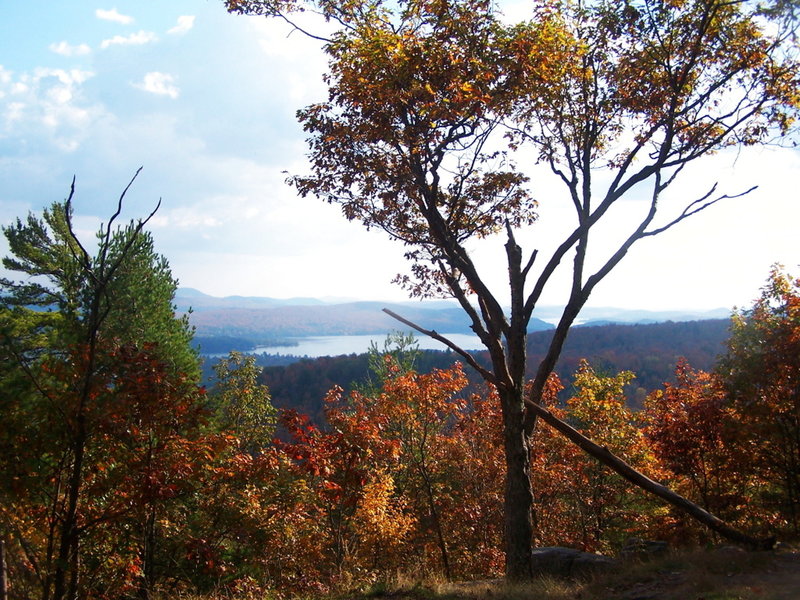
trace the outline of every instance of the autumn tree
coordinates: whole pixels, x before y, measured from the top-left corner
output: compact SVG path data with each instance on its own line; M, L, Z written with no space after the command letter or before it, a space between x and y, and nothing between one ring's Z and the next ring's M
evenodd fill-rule
M563 511L559 521L565 524L563 534L571 532L578 545L587 550L612 550L619 547L627 538L641 536L654 525L655 508L654 499L627 482L572 444L564 445L562 440L550 435L548 444L555 445L555 451L546 444L537 448L547 461L551 454L560 456L562 460L549 467L550 476L561 492L548 501L554 505L548 509ZM660 479L663 474L647 440L628 405L624 390L626 386L635 376L627 370L614 375L601 375L584 360L580 364L573 381L574 391L562 409L563 418L583 434L602 445L634 467L652 477Z
M151 358L164 365L166 375L183 392L189 393L200 370L196 354L190 345L191 332L185 319L175 319L171 300L177 285L164 258L154 252L152 238L143 229L148 219L117 227L127 187L120 197L115 212L98 233L94 255L76 235L72 222L73 184L69 197L45 210L41 218L32 215L3 229L11 254L2 261L5 268L19 276L20 280L0 279L2 347L3 414L9 416L15 427L2 433L3 450L2 469L12 475L3 486L3 528L11 528L15 550L24 554L26 564L34 571L43 598L60 599L86 593L82 585L82 543L88 532L103 519L91 517L89 483L103 459L99 443L116 406L116 390L122 386L117 367L121 350L127 347L140 348L149 343Z
M761 493L760 501L772 512L782 515L778 526L796 535L800 529L800 388L797 383L800 370L800 281L786 274L779 266L775 266L759 297L749 309L740 310L735 314L727 351L720 361L717 370L733 417L742 428L730 442L742 449L740 454L743 468L751 467L768 486Z
M796 535L798 527L798 466L800 462L797 385L798 361L798 283L775 265L760 296L750 308L737 311L734 315L726 353L720 359L714 371L707 373L692 369L685 360L678 363L676 381L651 394L646 401L646 431L660 459L672 473L677 485L707 508L730 519Z
M291 179L301 195L312 195L341 206L345 217L382 230L405 245L412 272L398 278L415 296L451 296L459 302L492 359L486 369L469 352L418 324L413 327L444 342L496 388L502 411L506 463L505 526L506 574L513 579L529 578L532 531L529 448L539 417L561 427L539 404L572 324L598 284L615 268L636 242L660 234L723 199L747 190L717 191L716 185L692 198L670 197L669 189L690 163L725 148L763 143L789 131L798 107L798 67L783 5L764 11L759 5L716 0L572 2L537 2L529 19L509 26L487 0L409 0L401 2L299 2L295 0L226 0L229 11L282 18L300 28L299 14L310 9L339 27L331 36L319 36L329 57L329 99L297 113L309 137L311 174ZM574 226L548 256L523 251L516 240L518 231L536 222L536 204L528 185L535 166L546 167L564 191L541 202L565 202L574 209ZM571 277L565 308L526 398L525 343L527 326L535 308L562 263L570 261ZM474 241L504 233L509 311L500 290L492 290L471 253ZM614 248L591 247L595 229L612 222L622 234ZM630 474L641 484L660 491L659 486ZM598 457L611 464L615 458L599 451ZM615 222L619 209L630 217Z
M730 411L725 392L715 374L694 370L684 359L675 368L675 383L666 383L663 390L656 390L647 397L644 409L645 434L650 441L659 460L670 473L675 487L710 511L731 520L737 520L745 500L745 464L739 460L731 442L734 437L745 435L747 427L745 423L737 423Z
M496 483L503 477L502 438L498 425L500 416L495 393L467 398L461 394L467 383L461 364L424 374L403 370L391 352L382 354L385 378L380 388L344 394L335 387L326 399L327 429L318 429L301 416L287 411L282 419L290 435L289 442L278 442L277 450L294 463L297 483L303 482L310 493L301 512L318 515L319 531L307 544L321 547L323 559L301 568L304 573L318 577L326 585L390 576L397 572L436 572L448 577L496 574L502 567L502 495Z
M113 350L113 369L104 370L97 382L114 391L107 398L97 397L98 409L91 412L92 436L87 445L80 519L82 534L80 542L80 597L126 597L134 593L141 598L152 598L159 584L169 579L176 580L174 573L184 548L187 509L195 495L204 493L207 465L217 462L226 449L234 445L226 436L206 431L205 397L202 388L182 375L176 375L160 357L154 344L127 344Z
M454 426L466 403L457 395L468 383L458 362L451 369L434 371L426 375L409 372L390 379L384 384L382 392L370 398L353 395L350 400L364 405L371 413L386 423L382 434L398 443L400 465L398 477L404 493L415 506L419 523L424 524L426 537L430 537L438 550L443 574L449 579L452 575L449 545L453 543L451 531L447 531L446 522L450 522L445 499L457 486L452 464L449 474L442 459L448 442L448 429Z
M293 462L293 477L307 488L304 512L311 514L318 525L317 532L309 542L318 554L316 561L306 566L306 576L311 581L324 581L328 584L343 582L358 564L364 529L359 526L359 518L376 510L374 505L369 509L364 509L364 500L368 497L374 503L385 497L383 491L394 485L386 476L397 456L397 442L381 436L382 424L376 420L368 419L362 410L349 410L340 388L333 388L325 400L329 431L322 430L311 423L308 418L291 411L284 411L281 421L290 437L289 442L278 442L278 450ZM391 513L396 510L384 503L383 508ZM392 524L382 521L380 526Z
M448 507L446 518L454 524L452 538L458 543L450 545L455 572L463 575L484 576L499 576L504 570L504 557L502 549L503 531L503 497L502 488L498 483L503 480L505 469L502 447L502 420L498 399L493 389L483 394L474 394L469 397L467 407L453 427L441 460L449 465L455 472L454 500Z

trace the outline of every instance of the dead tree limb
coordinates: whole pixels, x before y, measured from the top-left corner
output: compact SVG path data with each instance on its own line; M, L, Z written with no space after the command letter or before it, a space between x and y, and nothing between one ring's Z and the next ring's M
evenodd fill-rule
M746 546L752 549L764 550L773 548L776 542L774 537L759 539L748 535L730 526L698 505L663 485L649 478L629 465L606 448L597 444L557 417L540 405L526 399L526 407L535 412L541 419L583 450L616 472L631 483L652 494L659 497L732 542Z
M389 309L385 308L382 310L391 317L421 333L442 343L464 358L470 366L480 373L482 377L488 381L493 383L497 380L492 373L480 365L471 354L440 334L433 330L427 330L406 319Z

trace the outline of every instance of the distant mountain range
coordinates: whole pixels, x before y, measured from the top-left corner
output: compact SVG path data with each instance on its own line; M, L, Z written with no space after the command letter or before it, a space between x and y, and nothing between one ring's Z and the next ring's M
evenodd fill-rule
M434 301L395 303L309 298L278 299L265 297L230 296L222 298L210 296L191 288L178 288L175 300L177 310L182 313L190 311L190 321L197 331L197 336L207 340L217 338L237 338L239 346L268 344L294 337L383 334L395 330L407 328L383 312L384 307L423 327L443 333L471 333L467 317L454 301ZM721 308L713 311L662 311L628 310L613 308L587 308L581 313L582 325L618 323L652 323L668 321L685 321L730 317L730 311ZM530 332L552 329L561 312L559 307L542 307L537 309L529 327Z
M279 299L264 297L231 296L225 297L213 297L193 288L178 288L175 299L178 310L184 312L190 308L196 312L212 309L248 308L252 309L271 308L281 306L317 306L327 304L323 300L312 298L301 298Z
M647 324L667 322L681 322L712 319L728 319L731 315L731 309L719 308L711 310L668 310L656 311L637 309L625 309L609 307L587 307L580 312L579 324L585 326L615 324ZM533 313L539 318L550 322L561 317L561 307L540 307Z
M321 301L294 304L267 298L213 298L182 295L175 299L179 312L187 312L191 307L190 320L200 338L230 337L253 341L253 345L269 345L295 337L385 334L394 330L407 330L407 327L383 312L384 307L423 327L443 333L471 333L468 320L464 312L456 306L440 307L435 304L429 307L422 304L394 304L379 302L349 302L337 304L327 304ZM529 331L549 330L552 325L534 318Z

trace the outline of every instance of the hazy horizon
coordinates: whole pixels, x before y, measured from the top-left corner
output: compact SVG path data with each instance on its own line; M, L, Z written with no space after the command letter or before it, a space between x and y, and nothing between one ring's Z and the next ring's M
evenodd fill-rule
M301 296L287 297L257 296L234 294L219 296L209 294L197 288L185 286L179 286L175 297L189 300L194 297L194 293L200 293L204 297L220 300L240 299L247 300L257 300L261 299L287 303L306 300L320 302L331 305L353 303L422 304L438 304L445 303L454 308L461 308L455 299L419 299L393 300L382 298L370 298L323 296ZM688 306L681 306L674 308L651 309L646 307L636 307L632 308L607 305L603 306L588 304L582 312L613 311L627 312L678 313L682 312L695 313L713 313L721 311L731 312L736 307L727 307L721 306L710 308L699 308ZM534 312L534 316L537 317L537 311L551 311L560 310L563 306L540 304ZM181 295L181 291L191 291L192 295ZM576 319L576 324L582 323L582 319ZM748 308L745 306L737 308Z

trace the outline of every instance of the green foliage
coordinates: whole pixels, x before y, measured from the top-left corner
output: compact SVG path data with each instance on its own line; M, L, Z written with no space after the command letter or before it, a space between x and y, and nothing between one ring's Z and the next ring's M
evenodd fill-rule
M354 386L357 391L365 395L378 393L383 384L392 378L415 370L415 366L421 355L414 333L404 333L400 331L394 331L388 334L383 344L383 349L379 350L377 343L371 341L367 356L368 372L365 383Z
M3 258L3 265L23 278L17 281L4 278L0 279L4 305L16 324L6 323L10 328L7 340L19 354L27 350L20 342L32 335L51 337L50 345L56 349L87 341L93 334L116 344L156 343L161 356L175 371L193 377L199 375L199 365L196 353L191 347L192 330L186 317L175 319L172 302L177 286L166 259L155 252L151 234L142 230L142 221L111 229L114 218L97 232L97 252L91 257L72 229L72 206L70 200L55 203L38 218L32 214L3 229L12 255ZM27 349L35 352L39 344L31 343Z
M268 388L257 381L262 371L256 364L255 357L232 351L227 358L221 360L214 365L216 381L210 392L210 403L216 425L221 430L230 432L238 437L243 449L251 453L259 452L268 447L275 431L277 412L272 404Z
M46 598L88 597L116 580L119 595L131 584L146 589L151 582L155 508L178 492L171 481L192 449L185 435L199 423L197 380L199 367L187 320L174 318L171 301L177 285L164 258L155 253L151 236L142 230L147 220L116 226L125 193L120 197L116 212L98 232L93 255L76 235L72 223L73 186L68 199L45 210L41 218L31 215L3 229L12 253L2 263L20 279L0 279L0 384L5 428L0 429L0 531L9 537L14 586L21 595L40 594ZM129 535L131 523L124 521L134 513L150 524Z

